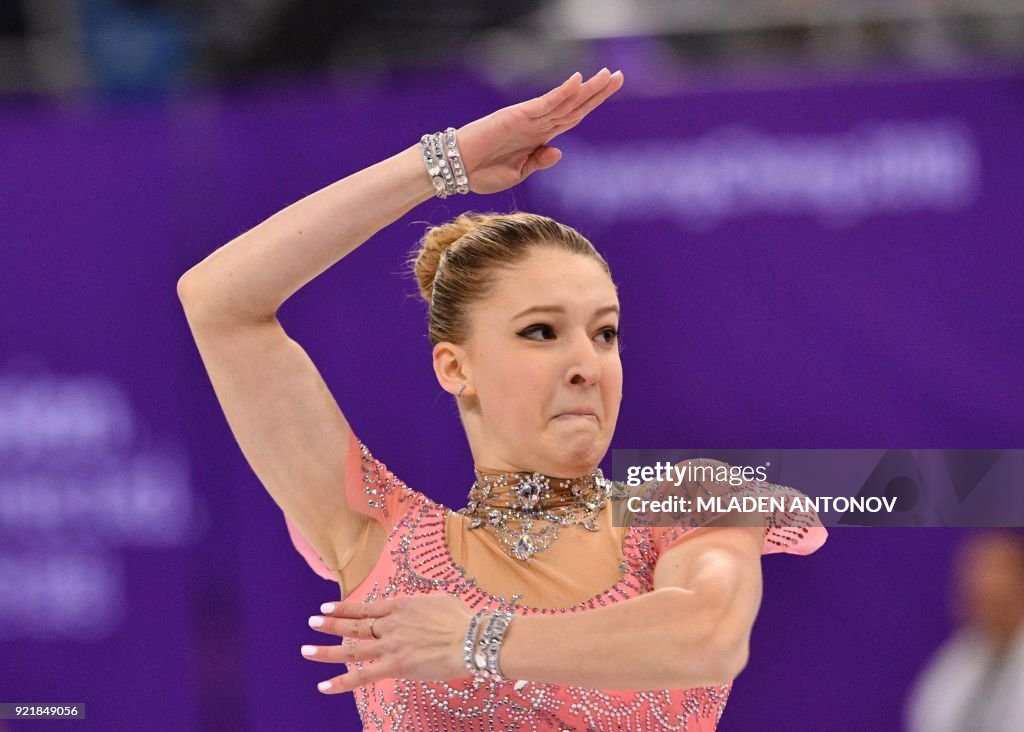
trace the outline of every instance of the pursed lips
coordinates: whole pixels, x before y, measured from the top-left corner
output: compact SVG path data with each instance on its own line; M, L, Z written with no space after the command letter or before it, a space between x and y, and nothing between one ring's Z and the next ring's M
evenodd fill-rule
M595 413L588 411L574 411L570 412L562 413L556 416L556 419L569 417L584 418L589 418L598 421Z

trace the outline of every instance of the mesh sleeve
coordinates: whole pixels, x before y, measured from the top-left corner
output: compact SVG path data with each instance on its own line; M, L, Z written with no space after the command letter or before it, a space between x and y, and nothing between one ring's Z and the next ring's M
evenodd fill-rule
M821 523L817 512L804 504L805 494L793 488L762 481L746 481L736 485L712 479L691 481L681 491L692 500L699 496L716 498L728 506L730 499L759 498L764 502L765 510L759 511L764 519L765 535L761 554L786 553L800 555L811 554L823 545L829 533ZM654 552L658 557L698 530L712 526L734 526L751 524L723 514L694 513L675 521L662 519L658 522L666 525L651 525ZM719 469L731 467L718 461L704 460L696 462Z
M348 445L347 472L345 482L346 499L349 507L379 522L389 532L422 494L410 488L390 471L383 463L376 459L350 428ZM289 537L295 548L317 575L327 580L338 581L338 573L361 549L368 535L365 526L361 535L339 558L337 567L329 568L301 531L288 517L284 515Z

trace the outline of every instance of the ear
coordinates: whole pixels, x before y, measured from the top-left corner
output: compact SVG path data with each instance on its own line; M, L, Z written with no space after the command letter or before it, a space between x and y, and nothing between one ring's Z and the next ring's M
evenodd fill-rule
M471 390L471 376L466 359L466 352L463 347L449 342L441 342L434 346L432 355L434 371L440 385L443 389L454 396L457 390L461 385L466 384L467 388L462 395Z

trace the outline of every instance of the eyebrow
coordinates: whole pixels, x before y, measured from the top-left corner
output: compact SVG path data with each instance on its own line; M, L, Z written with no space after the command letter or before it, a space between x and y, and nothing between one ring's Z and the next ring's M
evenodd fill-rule
M533 306L524 310L517 314L511 319L515 320L526 315L543 312L548 313L560 313L564 314L566 310L563 306L549 305L547 306ZM620 314L620 308L616 305L608 305L596 310L594 315L599 316L608 313Z

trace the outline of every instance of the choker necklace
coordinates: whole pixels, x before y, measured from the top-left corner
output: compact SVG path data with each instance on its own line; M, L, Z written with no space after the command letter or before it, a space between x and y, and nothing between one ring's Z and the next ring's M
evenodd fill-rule
M580 477L570 479L554 478L535 472L509 472L485 474L474 468L476 479L470 490L468 506L456 512L472 519L468 528L492 527L506 552L515 558L526 561L534 554L548 548L557 537L561 526L580 525L591 531L599 531L595 518L609 499L618 496L618 485L604 477L600 467ZM534 523L540 521L547 523L535 531Z

